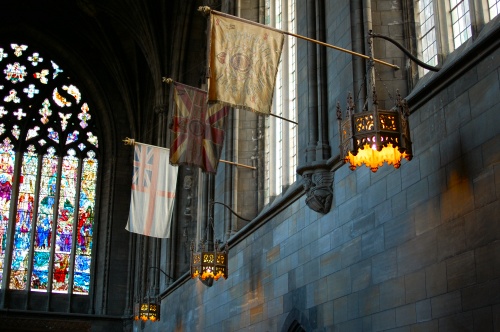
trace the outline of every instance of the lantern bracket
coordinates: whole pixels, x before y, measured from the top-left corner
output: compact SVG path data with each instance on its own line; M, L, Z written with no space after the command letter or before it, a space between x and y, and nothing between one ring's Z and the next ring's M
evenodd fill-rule
M171 277L165 272L160 268L155 266L150 266L149 269L156 269L163 273L168 279L173 280L175 280Z
M249 222L252 221L243 217L238 214L227 205L221 202L211 200L210 203L211 207L212 206L216 204L219 204L223 206L228 209L231 213L240 219L244 220L245 221Z
M416 57L408 50L398 42L395 40L387 36L381 34L375 33L371 30L369 30L369 34L368 32L370 38L381 38L386 40L390 42L400 49L403 53L404 53L413 61L418 65L422 67L431 71L437 72L441 69L440 67L432 66L420 60Z

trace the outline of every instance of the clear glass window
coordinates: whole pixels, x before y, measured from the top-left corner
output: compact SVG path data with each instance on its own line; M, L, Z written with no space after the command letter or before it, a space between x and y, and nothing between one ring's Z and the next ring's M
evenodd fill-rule
M284 187L295 182L297 162L297 125L272 116L267 120L266 145L266 170L266 200L281 193ZM297 115L296 98L296 37L285 36L286 40L281 57L273 101L272 113L279 116L296 122ZM266 0L266 23L276 28L294 33L296 29L295 0L290 1L278 0Z
M454 47L457 48L470 38L472 34L470 16L469 4L468 0L450 0L450 8L451 20L453 35Z
M488 2L489 14L489 18L490 20L497 16L500 12L500 0L489 0Z
M437 51L436 29L435 24L435 18L433 4L433 0L421 0L420 2L419 13L418 13L420 21L420 40L422 51L422 61L430 65L435 66L438 64Z

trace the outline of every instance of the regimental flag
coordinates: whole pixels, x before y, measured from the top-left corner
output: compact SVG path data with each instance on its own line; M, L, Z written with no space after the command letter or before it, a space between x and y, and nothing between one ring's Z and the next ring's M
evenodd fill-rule
M284 34L261 26L226 17L211 11L211 31L210 68L208 98L208 102L221 102L228 105L240 108L249 109L266 115L270 114L271 107L278 66L284 41Z
M228 108L219 103L207 105L207 92L180 83L174 82L174 98L176 106L173 118L172 130L174 136L170 151L170 162L173 166L181 164L200 167L203 172L216 173L219 160L224 141L225 127L225 120L228 114Z
M170 237L170 227L175 196L178 168L170 165L168 159L169 149L142 144L135 142L131 199L129 217L126 228L128 231L148 236L162 238L166 238Z

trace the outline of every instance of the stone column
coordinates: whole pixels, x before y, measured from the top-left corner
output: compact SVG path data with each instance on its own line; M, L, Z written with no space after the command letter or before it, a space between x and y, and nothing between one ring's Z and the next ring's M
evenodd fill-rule
M307 43L307 80L308 84L307 109L308 139L306 149L306 157L305 164L298 167L297 172L304 178L304 187L307 196L306 201L307 205L316 212L328 213L331 207L333 196L333 176L327 163L331 155L331 148L328 141L328 114L326 52L324 47L312 42ZM307 20L307 37L317 40L325 41L326 37L325 24L325 6L322 0L305 1Z

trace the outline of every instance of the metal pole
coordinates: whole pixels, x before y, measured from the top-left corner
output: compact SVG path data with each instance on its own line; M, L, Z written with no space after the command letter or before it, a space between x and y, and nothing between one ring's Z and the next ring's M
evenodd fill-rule
M311 42L343 52L366 59L370 59L370 57L366 55L362 54L346 49L330 44L300 35L293 33L274 28L258 23L238 17L210 9L208 6L201 6L197 10L206 13L215 13L218 15L230 18L250 24L260 26L267 29L272 30L288 35ZM400 69L399 66L392 64L386 62L378 59L373 59L373 61L393 68L397 70Z
M137 142L133 139L126 137L123 141L125 145L129 145L140 144L147 146L149 146L161 149L166 149L168 148L156 146L143 143ZM239 166L251 169L256 169L256 167L251 166L239 163L233 162L228 161L220 159L219 161L225 163L237 166Z

